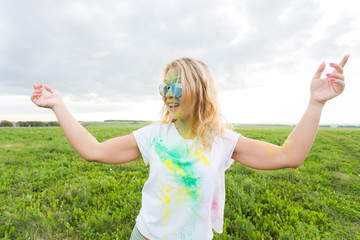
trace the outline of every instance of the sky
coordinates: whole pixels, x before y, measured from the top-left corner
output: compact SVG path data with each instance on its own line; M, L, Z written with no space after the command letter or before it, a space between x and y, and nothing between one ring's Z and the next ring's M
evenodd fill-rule
M321 62L339 62L345 54L351 54L345 69L346 88L342 95L326 103L320 124L360 124L360 93L360 67L360 24L359 3L352 0L280 0L276 1L256 0L225 0L221 1L197 0L168 1L152 0L112 0L96 1L92 0L54 1L37 0L29 1L1 0L0 8L0 120L21 121L33 120L52 121L57 119L51 110L37 107L30 100L34 82L48 84L61 93L67 106L79 121L101 121L110 119L133 120L158 120L162 101L158 89L164 67L173 60L182 57L192 57L204 61L209 67L215 79L222 111L229 122L251 124L269 123L274 124L297 124L308 104L310 81ZM331 72L331 68L327 67L324 73Z

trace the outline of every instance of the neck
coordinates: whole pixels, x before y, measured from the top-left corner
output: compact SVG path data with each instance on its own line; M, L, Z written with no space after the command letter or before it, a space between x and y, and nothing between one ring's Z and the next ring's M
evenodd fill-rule
M175 122L175 126L179 134L185 139L194 139L196 136L196 132L193 132L191 129L191 119L185 120L177 119Z

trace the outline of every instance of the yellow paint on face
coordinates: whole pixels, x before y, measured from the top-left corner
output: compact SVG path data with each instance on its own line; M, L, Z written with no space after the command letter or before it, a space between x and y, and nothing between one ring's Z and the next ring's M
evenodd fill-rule
M176 111L169 109L169 112L173 119L183 119L184 115L184 110L183 112L182 107L180 104L180 106Z
M170 91L170 95L172 96L172 89L170 89L168 93L166 95L163 100L167 103L180 103L180 108L179 106L176 110L172 108L168 107L169 114L170 114L173 119L183 119L185 115L184 116L183 106L184 102L182 101L181 100L181 96L179 97L167 97ZM164 78L163 82L168 85L172 85L178 82L178 73L171 67L166 74Z
M164 79L164 83L170 85L171 85L177 82L178 77L178 73L171 67L166 74Z

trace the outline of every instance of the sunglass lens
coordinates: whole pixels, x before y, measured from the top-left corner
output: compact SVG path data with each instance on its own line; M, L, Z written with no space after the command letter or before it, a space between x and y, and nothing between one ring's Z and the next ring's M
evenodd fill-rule
M160 84L159 87L159 91L160 95L165 96L167 93L170 87L168 85L164 84Z
M182 88L180 84L173 84L172 87L172 93L174 97L180 97L182 94Z

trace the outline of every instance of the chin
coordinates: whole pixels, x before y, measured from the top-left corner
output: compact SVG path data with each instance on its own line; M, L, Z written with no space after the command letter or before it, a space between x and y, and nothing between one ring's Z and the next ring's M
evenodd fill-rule
M172 119L174 120L178 120L182 119L182 115L175 113L176 114L171 114Z
M173 111L169 111L169 113L172 119L176 120L181 119L183 118L184 114L182 110L181 109L177 109L179 110L172 112Z

